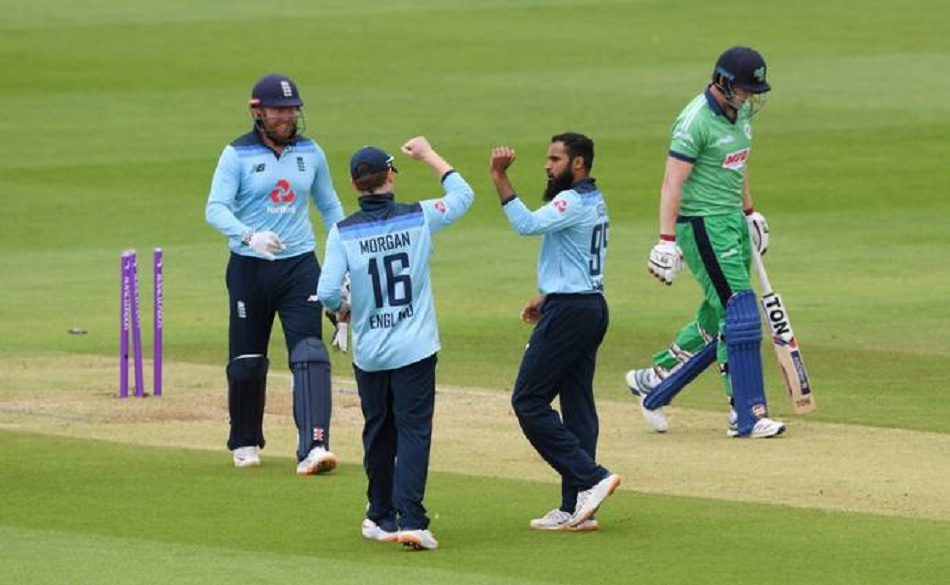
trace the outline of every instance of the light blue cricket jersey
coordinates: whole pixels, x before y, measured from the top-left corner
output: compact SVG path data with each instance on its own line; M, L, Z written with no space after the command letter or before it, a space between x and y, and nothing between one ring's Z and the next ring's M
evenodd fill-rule
M328 309L337 310L341 303L341 286L346 272L351 278L351 329L353 336L353 361L363 371L391 370L414 363L437 352L441 348L430 280L429 261L433 251L431 236L464 216L474 200L474 193L462 176L450 170L442 179L444 197L408 204L396 203L392 194L360 197L360 211L341 221L330 230L317 295Z
M605 202L593 178L587 178L573 185L571 189L563 191L557 195L547 204L532 213L518 197L511 198L504 203L504 212L517 233L521 235L543 235L538 264L538 289L542 294L563 293L593 293L602 292L604 288L603 277L607 248L609 219Z
M261 257L258 253L241 243L241 236L247 230L275 232L287 247L276 255L278 259L297 256L315 250L313 228L310 220L308 197L313 199L327 230L344 216L342 206L333 186L325 154L313 140L301 136L285 148L279 157L264 144L256 130L236 139L224 148L214 174L206 208L206 221L229 238L229 247L232 252L246 256Z

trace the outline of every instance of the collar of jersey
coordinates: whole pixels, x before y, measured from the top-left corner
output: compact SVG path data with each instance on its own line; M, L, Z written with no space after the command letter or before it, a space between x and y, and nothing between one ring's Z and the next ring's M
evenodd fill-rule
M592 177L587 177L570 186L572 190L578 193L584 193L598 190L597 189L595 183L596 179Z
M728 118L725 112L716 100L711 91L711 85L706 88L704 93L708 104L713 113L718 116L722 116Z
M377 194L361 196L359 199L359 204L362 211L375 211L391 205L395 198L394 193L386 193L384 194Z

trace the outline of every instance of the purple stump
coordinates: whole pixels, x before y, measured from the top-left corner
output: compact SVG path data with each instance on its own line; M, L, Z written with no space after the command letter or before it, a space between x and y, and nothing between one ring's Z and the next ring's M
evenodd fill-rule
M153 393L156 397L162 395L162 352L164 311L163 282L163 252L161 248L155 248L153 254L153 365L154 369L153 376Z
M135 396L140 397L144 397L144 377L141 335L140 302L136 252L133 249L130 254L131 272L130 276L131 284L131 305L132 339L135 382Z
M128 398L128 382L129 334L131 306L131 266L130 255L128 251L123 251L120 258L120 309L119 332L119 398Z

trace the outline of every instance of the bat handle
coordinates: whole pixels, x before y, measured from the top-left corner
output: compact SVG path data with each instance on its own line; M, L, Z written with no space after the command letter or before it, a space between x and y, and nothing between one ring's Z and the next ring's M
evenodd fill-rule
M763 262L761 256L753 242L750 242L750 245L753 263L762 289L760 295L765 296L774 293L771 285Z

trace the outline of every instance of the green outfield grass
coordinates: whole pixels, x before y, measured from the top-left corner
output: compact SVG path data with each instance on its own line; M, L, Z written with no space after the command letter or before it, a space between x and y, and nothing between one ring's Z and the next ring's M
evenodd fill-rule
M302 479L287 472L292 462L271 464L249 472L234 471L215 453L123 446L92 441L53 439L7 432L0 456L0 466L18 479L4 487L4 506L0 515L0 558L11 583L92 583L106 571L115 583L181 582L186 583L228 583L295 582L314 579L330 583L518 583L761 583L766 573L773 583L941 583L950 565L944 550L950 531L947 523L794 510L776 506L735 504L694 498L659 497L620 491L599 514L603 529L590 534L536 533L525 529L526 519L537 513L537 493L558 490L553 485L450 474L432 474L427 500L441 548L434 553L409 553L396 545L365 541L358 532L363 510L363 479L359 467L344 466L332 476ZM36 465L37 459L57 464Z
M950 434L950 247L947 146L950 129L950 11L943 0L711 3L694 0L388 0L299 2L94 0L0 2L0 105L0 189L5 203L0 236L0 358L30 359L47 355L114 355L117 350L119 253L127 247L166 249L166 358L169 363L222 364L227 352L226 243L203 219L210 177L223 145L249 128L245 99L258 76L279 70L300 82L309 134L325 148L346 211L356 208L346 173L351 152L368 142L396 152L403 139L423 133L473 184L478 197L469 217L437 238L433 269L442 340L438 381L503 393L511 388L529 331L516 316L534 290L538 240L516 237L499 209L487 171L490 146L509 143L520 153L511 177L527 203L540 204L545 150L551 134L567 130L587 132L598 144L594 172L607 197L612 225L606 279L612 322L597 365L596 392L603 408L628 399L622 374L648 360L691 315L700 291L687 275L666 289L645 274L646 255L656 239L658 194L670 125L681 108L704 87L717 54L731 44L750 44L764 52L774 90L756 123L750 170L756 207L770 219L772 247L765 258L775 287L784 295L820 405L810 420ZM576 539L529 533L524 520L538 513L537 484L460 474L433 476L430 503L445 550L419 557L363 542L356 531L365 490L359 467L346 466L334 477L306 483L276 467L236 476L217 455L45 438L7 430L0 406L0 581L15 583L94 583L114 569L119 583L300 581L319 575L321 582L573 583L578 582L752 583L837 583L938 583L946 572L947 523L841 514L623 492L604 512L605 530ZM406 200L437 196L440 188L429 170L398 155L397 196ZM716 375L706 373L676 404L692 409L722 412L725 405ZM789 417L773 358L764 353L769 399L776 417ZM347 356L333 355L334 375L352 376ZM92 381L99 395L115 393L115 378ZM270 355L275 365L285 362L278 328ZM30 382L37 395L48 397L67 388ZM945 464L933 455L919 454L921 466ZM325 231L315 215L320 259Z

